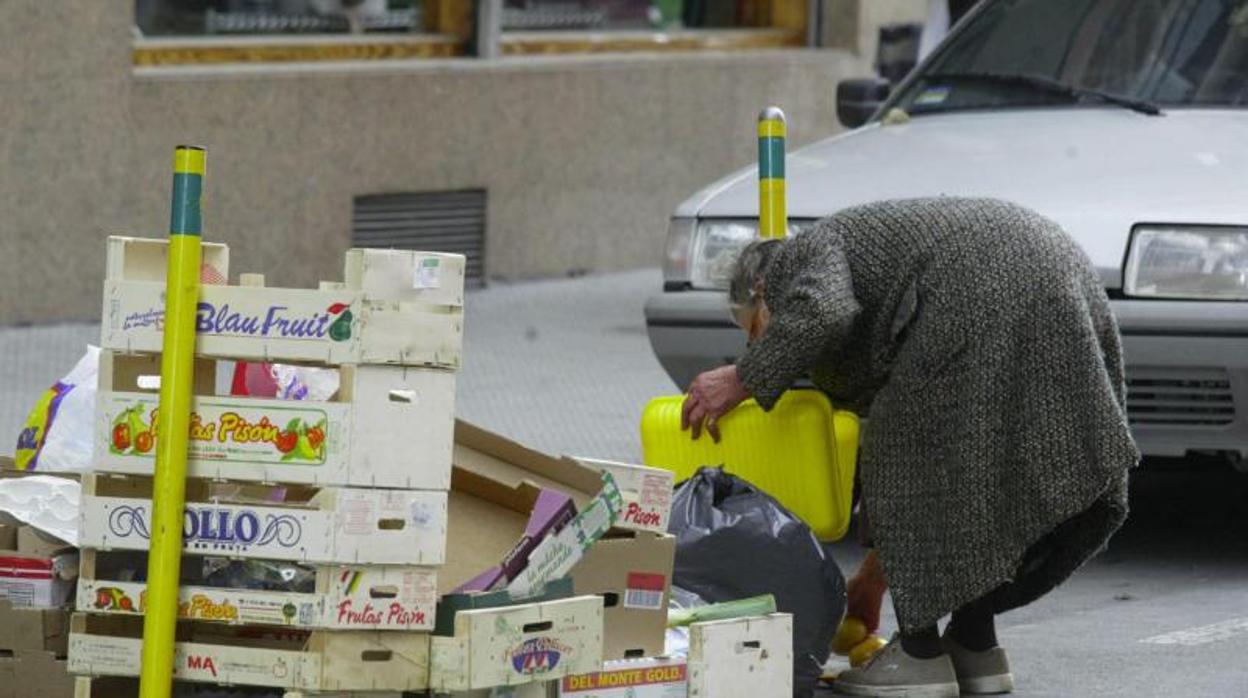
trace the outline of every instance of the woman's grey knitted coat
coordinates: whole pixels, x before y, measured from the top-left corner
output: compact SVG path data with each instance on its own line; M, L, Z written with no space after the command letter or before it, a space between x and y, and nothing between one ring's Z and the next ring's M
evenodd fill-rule
M739 374L747 390L767 409L797 380L807 375L839 405L870 414L859 461L863 500L903 631L923 628L966 603L989 594L998 612L1026 604L1055 587L1105 544L1127 515L1127 472L1139 458L1126 421L1120 340L1104 289L1085 254L1056 224L1022 207L996 200L940 198L881 202L844 210L784 244L766 271L764 296L771 314L769 327L738 361Z

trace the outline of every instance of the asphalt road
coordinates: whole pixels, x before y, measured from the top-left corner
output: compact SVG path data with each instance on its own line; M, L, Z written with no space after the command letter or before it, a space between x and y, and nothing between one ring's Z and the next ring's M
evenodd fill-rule
M1147 465L1134 479L1131 519L1106 552L1055 593L1035 604L1000 618L998 635L1012 656L1020 697L1095 697L1248 698L1248 493L1248 479L1222 466L1182 461ZM638 459L637 419L646 398L674 390L651 355L640 312L646 296L661 287L657 271L508 285L498 284L468 296L466 363L460 378L458 411L463 417L548 451L622 459ZM98 331L89 324L44 328L0 328L0 442L9 453L17 428L37 393L67 371ZM833 548L844 569L852 570L862 554L851 542Z

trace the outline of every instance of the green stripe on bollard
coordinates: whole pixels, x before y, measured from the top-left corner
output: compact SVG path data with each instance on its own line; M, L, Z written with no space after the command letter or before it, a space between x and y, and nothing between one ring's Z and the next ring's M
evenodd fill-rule
M198 235L202 233L201 201L202 191L202 175L186 173L174 173L173 196L170 229L170 234Z
M759 145L759 175L761 179L773 178L782 180L785 176L785 139L776 137L761 137L758 139Z

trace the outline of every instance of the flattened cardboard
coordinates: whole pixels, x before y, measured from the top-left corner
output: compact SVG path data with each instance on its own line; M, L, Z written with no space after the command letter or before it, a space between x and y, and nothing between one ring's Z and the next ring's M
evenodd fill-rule
M69 673L67 661L57 659L54 653L36 650L24 650L15 652L13 656L0 658L0 698L72 698L75 694L75 677Z
M523 535L540 492L544 488L564 493L573 499L579 511L603 489L602 475L597 471L567 458L554 458L462 421L457 420L452 477L452 488L449 496L446 559L438 575L442 588L454 589L500 563Z
M659 656L664 652L665 630L675 552L674 536L639 532L626 532L600 539L571 571L576 595L597 594L604 597L606 607L604 619L604 657L609 660Z
M74 547L55 537L24 524L17 529L17 551L31 556L49 558L60 552Z
M50 652L59 657L66 656L68 645L68 609L50 609L16 608L9 600L0 600L0 651L12 653L23 651Z

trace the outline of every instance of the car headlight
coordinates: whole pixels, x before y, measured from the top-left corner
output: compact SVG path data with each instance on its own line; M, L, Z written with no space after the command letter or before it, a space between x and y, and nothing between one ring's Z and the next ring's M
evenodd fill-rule
M1138 226L1135 230L1128 255L1124 283L1124 291L1127 296L1162 298L1217 300L1248 300L1248 228L1216 227Z
M719 219L699 220L687 218L674 218L669 229L665 262L665 281L688 284L697 289L725 290L729 286L734 262L741 250L757 236L757 221L748 219ZM814 224L812 220L790 220L789 234L799 233Z

